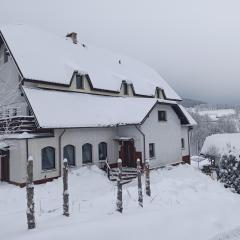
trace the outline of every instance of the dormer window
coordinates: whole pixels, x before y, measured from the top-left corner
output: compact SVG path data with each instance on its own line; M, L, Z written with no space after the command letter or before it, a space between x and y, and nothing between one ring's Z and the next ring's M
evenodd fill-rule
M4 52L4 63L7 63L8 61L9 53L7 49L5 47Z
M123 93L124 95L128 95L128 84L125 82L123 82Z
M76 88L79 89L84 89L84 82L83 75L78 75L80 74L76 75Z
M160 95L160 89L158 87L156 90L156 96L157 98L161 98Z

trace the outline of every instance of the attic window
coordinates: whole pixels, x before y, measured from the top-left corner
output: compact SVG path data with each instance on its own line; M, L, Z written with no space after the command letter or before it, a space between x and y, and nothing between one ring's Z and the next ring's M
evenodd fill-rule
M123 91L124 95L128 95L128 84L125 82L123 82Z
M83 75L76 75L76 88L79 89L84 89L84 82Z
M166 111L158 111L158 121L167 121Z

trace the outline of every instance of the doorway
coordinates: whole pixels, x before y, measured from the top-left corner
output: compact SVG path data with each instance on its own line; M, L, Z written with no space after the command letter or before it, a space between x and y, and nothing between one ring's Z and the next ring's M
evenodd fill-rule
M9 182L10 180L10 168L9 157L10 155L9 150L5 150L7 151L0 151L1 161L1 181L4 181Z

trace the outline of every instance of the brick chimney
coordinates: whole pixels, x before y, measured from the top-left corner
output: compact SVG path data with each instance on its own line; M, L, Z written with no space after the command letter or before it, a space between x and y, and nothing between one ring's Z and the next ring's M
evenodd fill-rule
M78 40L77 39L77 33L75 32L70 32L72 33L68 33L66 36L66 37L70 37L75 45L76 43L77 45Z

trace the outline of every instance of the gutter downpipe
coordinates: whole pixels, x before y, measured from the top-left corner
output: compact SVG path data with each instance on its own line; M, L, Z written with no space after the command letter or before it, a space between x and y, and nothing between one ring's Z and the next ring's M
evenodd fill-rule
M59 177L61 177L62 163L61 159L62 157L61 158L62 153L61 155L62 145L62 138L64 134L66 131L66 130L65 128L59 136L59 142L58 140L59 146Z
M192 127L188 127L188 146L189 158L191 158L191 152L190 139L190 133L192 129ZM190 162L191 164L191 159Z
M139 127L139 125L134 125L137 130L139 131L143 138L143 151L144 163L146 163L146 144L145 135Z

